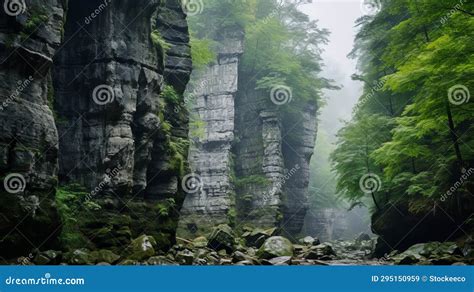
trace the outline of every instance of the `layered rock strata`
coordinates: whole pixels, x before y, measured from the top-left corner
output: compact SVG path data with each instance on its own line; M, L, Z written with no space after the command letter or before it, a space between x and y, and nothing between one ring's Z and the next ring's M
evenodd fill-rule
M79 242L93 248L123 248L134 238L146 233L155 237L160 248L166 248L174 242L178 209L184 197L178 182L186 167L187 141L187 112L181 104L182 93L190 75L191 65L188 30L185 15L178 1L137 1L112 1L85 1L74 0L69 2L69 11L65 28L65 43L55 60L56 106L60 139L60 166L59 177L61 184L67 186L79 184L92 191L85 200L98 205L88 211L79 205L77 217L84 218L77 230L84 236Z
M309 162L313 151L316 134L316 117L317 107L315 103L305 102L296 105L300 110L297 115L286 112L271 101L269 92L255 90L255 80L243 73L239 67L239 58L242 54L242 36L236 39L235 35L223 33L224 37L215 39L220 46L216 62L209 66L202 72L195 72L188 92L194 100L191 111L204 124L204 132L190 131L190 138L195 141L190 153L191 167L197 177L200 188L188 194L181 212L179 234L184 237L194 237L208 233L210 227L225 223L232 224L236 230L245 226L264 228L279 227L288 235L296 235L302 228L307 207L306 193L309 181Z
M1 179L0 196L0 256L26 255L32 249L54 246L61 227L55 204L55 192L57 183L58 135L55 124L52 108L53 91L50 72L53 56L60 45L66 1L46 0L40 4L36 1L23 1L13 5L7 0L0 11L0 123L2 130L0 134L0 175Z
M232 219L232 210L234 210L234 188L231 180L233 171L231 147L234 142L235 99L238 88L238 69L240 56L243 52L243 35L238 31L222 33L218 38L217 60L205 69L194 73L192 86L189 87L189 95L193 99L191 113L201 124L204 131L190 131L192 142L189 158L192 170L201 187L189 191L185 200L181 213L179 232L181 236L188 237L209 232L211 227L221 224L229 224Z

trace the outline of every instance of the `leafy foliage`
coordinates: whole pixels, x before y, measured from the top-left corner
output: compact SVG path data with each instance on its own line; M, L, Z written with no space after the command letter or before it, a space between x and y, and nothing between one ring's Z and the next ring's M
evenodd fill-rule
M473 166L474 151L473 120L474 104L466 98L462 104L454 102L451 88L462 86L474 90L474 51L471 45L474 40L474 17L465 11L473 11L473 5L467 3L459 9L459 1L428 1L386 0L381 11L376 15L359 19L360 30L357 36L355 48L351 55L358 58L361 74L353 77L366 83L364 95L355 109L353 119L340 131L337 148L332 156L333 165L338 174L338 190L341 195L354 201L358 200L365 195L358 186L360 177L368 171L381 176L383 189L377 193L379 199L383 198L384 207L402 201L408 202L413 213L419 211L421 205L433 205L459 180L465 170ZM451 214L460 214L460 201L468 196L473 184L467 180L451 199L457 202L445 207ZM373 89L372 84L383 81L383 86L366 98Z

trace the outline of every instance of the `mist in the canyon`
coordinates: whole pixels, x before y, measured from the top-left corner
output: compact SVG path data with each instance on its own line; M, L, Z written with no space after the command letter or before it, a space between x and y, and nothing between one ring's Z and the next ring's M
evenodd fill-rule
M352 110L362 92L362 83L351 79L351 75L356 72L356 60L351 59L347 56L353 48L356 31L355 22L362 14L359 3L355 1L315 1L315 3L304 5L301 9L313 19L318 20L319 27L328 29L331 33L329 37L329 43L324 47L325 51L322 55L325 65L321 75L334 81L342 89L338 90L324 90L324 97L325 103L320 113L318 127L318 133L315 150L311 163L311 178L309 190L310 207L306 216L303 230L304 234L318 237L322 240L352 239L360 233L371 234L369 212L367 207L361 205L351 208L350 204L337 198L336 189L336 177L332 171L329 157L335 146L337 132L342 127L343 122L351 119Z

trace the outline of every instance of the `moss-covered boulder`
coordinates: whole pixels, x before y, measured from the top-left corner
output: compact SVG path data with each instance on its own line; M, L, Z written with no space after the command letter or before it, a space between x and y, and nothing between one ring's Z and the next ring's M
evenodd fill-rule
M195 257L195 254L189 250L186 249L178 252L175 257L179 264L184 265L192 265Z
M318 259L322 260L326 260L331 259L331 257L337 256L333 248L330 244L318 244L320 245L313 246L310 248L304 256L305 259L318 260Z
M142 261L147 259L155 255L155 248L157 244L155 239L152 236L142 235L131 242L129 246L126 249L124 253L124 257L129 260Z
M45 251L37 254L34 259L33 262L37 265L55 265L59 264L62 258L62 252L58 251L50 250L49 251Z
M267 239L260 248L257 253L258 257L264 259L269 259L278 257L289 256L293 256L294 248L291 242L286 238L279 236L275 236Z
M203 248L207 246L208 240L208 239L202 236L195 238L192 242L193 246L197 248Z
M431 242L427 243L422 243L414 245L405 251L390 258L395 264L402 265L423 264L423 265L428 263L438 265L449 265L461 261L464 256L463 252L457 244L453 242L446 242L442 243L438 242Z
M275 235L275 232L276 228L272 228L267 230L263 230L258 228L257 229L246 231L242 236L245 240L246 245L249 246L258 248L269 238L274 235Z
M155 256L148 259L147 262L148 265L176 265L178 264L171 259L167 257L163 256Z
M95 264L93 258L92 258L89 250L85 249L78 249L71 252L65 253L64 256L64 262L70 265L91 265Z
M305 236L307 237L302 238L299 242L304 245L309 246L316 245L320 244L320 240L316 238L314 238L310 236Z
M117 262L120 258L120 256L116 254L109 250L98 250L100 251L95 251L91 252L90 256L92 259L96 264L101 263L113 264Z
M232 253L235 243L235 236L230 226L222 224L213 229L209 238L208 243L208 247L214 250L218 251L224 249L229 253Z

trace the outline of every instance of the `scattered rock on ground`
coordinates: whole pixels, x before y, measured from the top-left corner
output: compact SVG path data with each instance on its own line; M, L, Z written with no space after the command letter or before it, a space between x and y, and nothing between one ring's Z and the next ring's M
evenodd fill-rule
M140 261L145 260L155 255L156 240L151 236L143 235L132 241L126 249L124 254L126 259Z
M289 265L291 262L292 257L290 256L282 256L284 257L279 257L271 259L268 261L273 265Z
M293 256L294 250L292 243L287 239L283 237L279 236L274 236L269 238L268 238L260 248L257 253L258 256L263 259L269 259L277 257L288 256Z
M320 243L319 239L311 237L312 236L307 236L303 238L300 241L301 244L309 246L316 245L320 244Z
M464 256L462 249L454 242L447 242L443 243L437 242L430 242L428 243L422 243L414 245L405 251L401 253L391 256L390 259L397 265L411 265L415 264L422 265L432 264L437 265L450 265L462 261Z
M210 236L209 235L208 247L217 251L224 249L229 253L233 252L235 241L235 237L231 227L225 224L221 224L213 229Z

